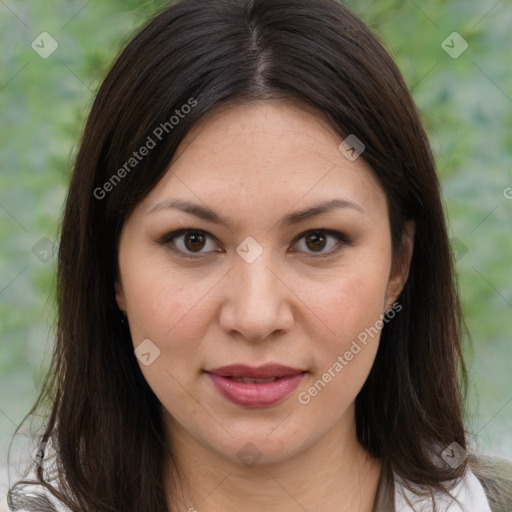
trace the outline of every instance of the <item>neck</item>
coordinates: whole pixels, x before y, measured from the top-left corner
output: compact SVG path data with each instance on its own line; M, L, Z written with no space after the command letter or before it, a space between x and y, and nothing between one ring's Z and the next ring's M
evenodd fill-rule
M377 491L381 469L380 461L371 457L357 441L354 420L346 429L342 424L338 424L314 444L290 458L273 463L250 466L228 459L196 442L190 435L176 424L172 426L172 445L179 475L178 479L169 459L167 460L165 482L171 510L183 510L191 512L221 512L242 510L246 512L275 512L285 510L301 510L331 512L372 512ZM172 485L172 481L179 485Z

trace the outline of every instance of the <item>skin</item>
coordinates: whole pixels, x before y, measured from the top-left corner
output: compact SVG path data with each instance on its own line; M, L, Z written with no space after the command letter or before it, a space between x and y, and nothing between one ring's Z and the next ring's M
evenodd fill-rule
M414 240L414 223L408 222L403 244L404 265L393 265L386 195L361 157L351 162L337 148L342 140L312 109L280 100L231 105L200 121L183 141L165 176L128 218L121 234L119 249L120 278L115 285L118 306L128 317L134 348L147 338L161 351L148 367L139 361L142 372L162 404L169 444L178 461L183 491L171 494L172 466L167 458L165 478L170 504L178 504L178 510L216 511L372 511L381 469L380 461L371 458L356 439L354 401L372 368L380 332L307 404L298 402L298 394L308 390L366 328L374 325L396 300L407 278ZM258 366L271 361L306 370L308 375L287 399L273 407L242 408L221 397L203 370L236 363ZM363 212L346 206L286 227L277 223L285 215L334 198L344 198L358 204ZM231 222L218 224L175 209L150 210L160 202L177 198L208 207ZM164 246L157 241L169 232L182 228L199 229L210 234L195 245L182 236ZM248 264L235 250L248 235L254 238L264 251L254 262ZM345 234L351 243L344 243L324 232L325 242L307 241L304 231L330 229ZM246 466L236 453L250 441L261 458L256 465ZM190 259L172 251L172 247L190 255Z

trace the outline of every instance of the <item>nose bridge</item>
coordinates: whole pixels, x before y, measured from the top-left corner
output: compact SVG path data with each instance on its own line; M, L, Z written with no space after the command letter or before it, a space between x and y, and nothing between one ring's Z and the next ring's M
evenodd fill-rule
M278 272L273 269L275 262L267 248L257 259L249 263L241 257L237 259L232 270L228 303L226 305L228 309L223 316L225 329L239 332L249 339L257 340L267 338L273 331L289 329L292 321L292 317L287 300L286 288L277 276Z
M238 295L238 300L251 306L253 302L260 303L261 299L267 302L275 300L278 290L276 290L276 276L269 268L271 264L270 258L262 256L252 263L247 263L243 261L237 263L237 282L236 286Z

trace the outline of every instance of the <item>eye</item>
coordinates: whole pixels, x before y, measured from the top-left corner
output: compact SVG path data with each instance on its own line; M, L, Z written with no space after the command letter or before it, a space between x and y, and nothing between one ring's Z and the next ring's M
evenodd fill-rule
M183 229L168 234L159 240L160 243L169 247L174 252L179 253L187 257L193 257L195 256L188 256L195 253L200 254L211 251L213 247L209 247L207 241L213 239L213 237L207 233L201 230ZM207 250L203 251L206 247Z
M332 255L342 248L343 245L349 245L350 243L349 239L343 234L339 232L330 230L322 230L310 230L298 236L296 241L304 243L303 244L306 248L305 252L313 253L317 253L323 256Z
M182 229L167 234L159 240L159 243L166 246L171 250L181 256L186 257L195 258L194 254L201 255L210 252L221 252L223 249L215 249L215 244L213 244L214 237L208 233L204 231L196 229ZM350 245L350 241L347 236L337 231L317 229L308 231L303 233L296 238L294 245L296 245L300 242L304 244L306 248L298 250L312 254L318 254L318 257L329 256L337 252L345 245Z

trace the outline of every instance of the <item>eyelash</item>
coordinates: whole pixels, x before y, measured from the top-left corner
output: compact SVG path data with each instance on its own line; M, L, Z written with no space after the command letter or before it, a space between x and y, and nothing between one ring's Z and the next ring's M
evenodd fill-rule
M157 242L163 245L168 246L171 251L178 254L182 257L192 259L197 259L206 253L196 252L197 253L185 252L172 246L172 242L180 236L191 233L202 234L208 238L215 239L215 237L204 230L190 228L186 228L175 231L169 233L160 238ZM333 255L342 249L344 245L351 245L350 239L342 233L337 231L326 229L313 229L303 232L294 239L293 244L294 244L309 234L318 233L324 234L335 238L338 243L334 248L327 252L308 252L315 258L319 258L328 257Z

